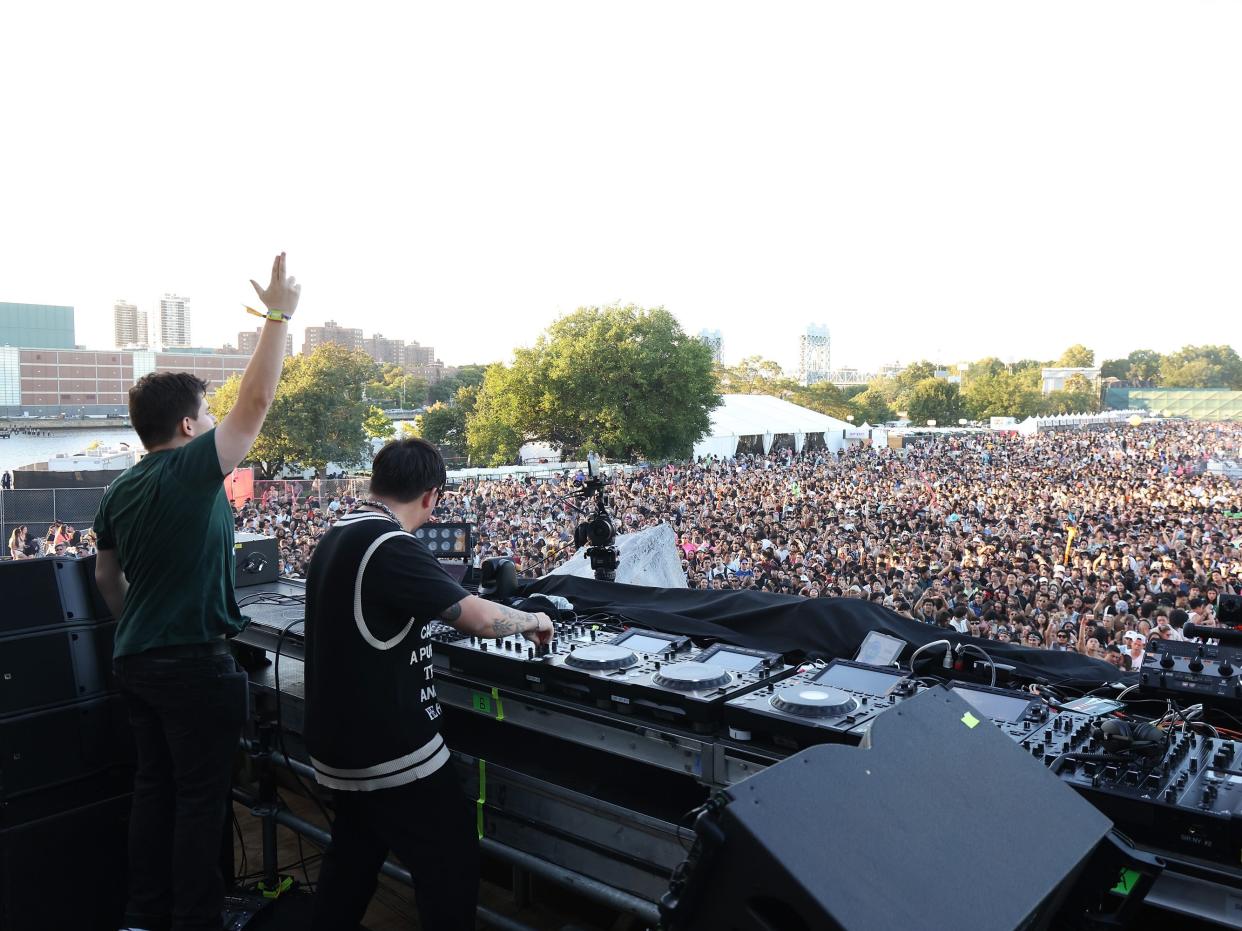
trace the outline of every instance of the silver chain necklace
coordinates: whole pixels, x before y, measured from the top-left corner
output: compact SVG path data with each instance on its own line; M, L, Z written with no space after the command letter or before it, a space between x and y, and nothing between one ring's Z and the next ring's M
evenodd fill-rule
M359 502L359 506L365 506L374 508L381 511L385 514L400 526L403 526L393 511L385 504L379 501L372 499L366 499Z

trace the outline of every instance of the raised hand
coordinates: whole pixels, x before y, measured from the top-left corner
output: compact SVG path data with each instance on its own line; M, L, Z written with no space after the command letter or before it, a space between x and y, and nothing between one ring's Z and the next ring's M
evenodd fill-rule
M251 279L251 283L262 302L269 311L279 311L291 316L296 309L300 295L300 288L295 278L286 276L286 254L282 252L274 258L270 283L267 289L263 289L255 280Z

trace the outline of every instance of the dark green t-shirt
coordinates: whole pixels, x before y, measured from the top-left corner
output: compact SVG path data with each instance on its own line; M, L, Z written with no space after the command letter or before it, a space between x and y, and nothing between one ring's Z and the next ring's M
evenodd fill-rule
M224 488L213 429L180 448L152 452L114 481L103 497L95 521L99 549L115 549L129 586L115 636L114 658L165 646L204 643L238 631L246 624L237 606L234 591L234 518Z

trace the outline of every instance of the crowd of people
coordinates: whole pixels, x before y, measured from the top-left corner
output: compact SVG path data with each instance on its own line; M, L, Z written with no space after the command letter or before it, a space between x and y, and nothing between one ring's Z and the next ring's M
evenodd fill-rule
M901 450L855 446L836 452L782 450L719 461L637 468L615 474L607 489L611 511L623 534L666 523L674 529L688 585L700 589L757 589L800 596L865 598L921 621L977 636L1056 650L1078 650L1128 668L1140 663L1149 638L1178 638L1185 621L1213 624L1219 596L1242 591L1242 489L1227 477L1203 470L1208 458L1239 455L1242 425L1169 422L1155 425L1046 433L1028 437L992 433L932 436ZM525 575L543 574L576 554L573 530L583 518L579 474L562 473L541 479L467 480L445 496L437 518L475 525L475 559L509 556ZM318 539L358 502L356 495L297 497L273 492L238 509L238 528L278 537L282 576L302 577Z
M65 556L76 557L93 555L96 551L96 539L93 529L79 531L73 525L54 521L43 535L31 533L28 525L19 525L10 532L5 555L11 559L26 559L47 556Z
M1242 424L1169 423L1047 433L1030 437L993 433L931 436L901 450L852 446L838 452L780 450L716 461L641 467L615 472L607 488L610 510L622 534L668 523L675 532L681 565L691 589L761 589L803 597L862 597L920 621L991 639L1100 656L1126 668L1139 664L1150 638L1178 638L1185 621L1212 624L1221 594L1242 593L1242 485L1203 468L1211 457L1236 457L1242 444ZM575 555L574 530L584 517L580 472L562 471L549 476L465 481L445 494L436 518L473 524L475 562L494 556L510 557L525 576L544 574ZM277 483L235 509L237 529L277 537L282 577L303 578L318 540L362 499L363 484L332 494L291 483ZM15 559L54 555L89 555L95 551L94 531L56 522L41 536L20 525L11 532L5 555Z

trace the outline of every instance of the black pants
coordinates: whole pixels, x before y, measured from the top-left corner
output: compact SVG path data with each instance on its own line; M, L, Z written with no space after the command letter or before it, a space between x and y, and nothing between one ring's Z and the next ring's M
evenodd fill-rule
M246 715L246 679L222 641L193 648L173 648L118 658L113 667L128 708L138 759L129 831L129 895L125 922L132 927L156 930L220 929L224 888L218 865L233 763Z
M474 931L479 875L479 852L474 806L464 795L451 762L446 764L430 776L401 787L367 792L334 792L335 814L331 843L325 853L320 874L312 931L352 931L359 926L376 887L379 869L391 849L412 874L421 927L430 931Z

